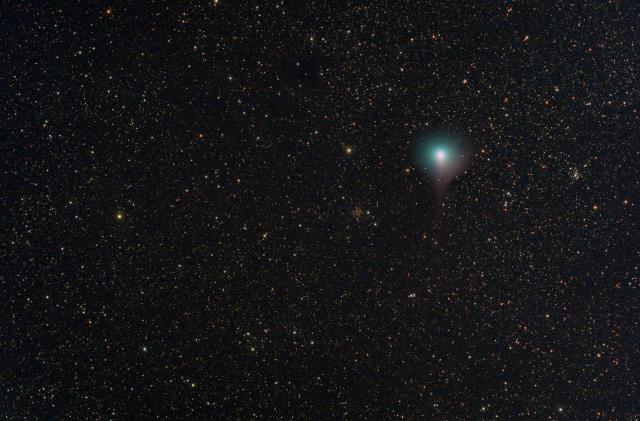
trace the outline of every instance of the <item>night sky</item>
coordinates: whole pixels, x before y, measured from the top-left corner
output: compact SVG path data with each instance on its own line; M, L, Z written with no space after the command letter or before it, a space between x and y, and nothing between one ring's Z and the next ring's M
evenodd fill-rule
M508 1L354 2L213 0L188 2L18 1L0 8L1 211L0 282L0 417L9 420L281 419L458 420L635 420L640 418L640 6L637 1ZM431 156L415 157L417 148L438 136L448 145ZM450 158L458 170L437 173ZM421 165L435 156L437 166Z

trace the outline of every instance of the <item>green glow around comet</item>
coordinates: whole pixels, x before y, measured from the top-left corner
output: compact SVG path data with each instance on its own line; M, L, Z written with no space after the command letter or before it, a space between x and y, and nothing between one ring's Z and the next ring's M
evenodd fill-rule
M418 149L416 152L416 160L420 167L427 170L434 169L437 167L449 164L454 159L456 154L455 147L444 139L436 138L418 145Z
M459 137L447 132L440 131L428 134L419 139L414 146L413 157L417 167L424 171L428 175L433 177L439 181L445 181L455 177L463 171L468 161L464 143Z

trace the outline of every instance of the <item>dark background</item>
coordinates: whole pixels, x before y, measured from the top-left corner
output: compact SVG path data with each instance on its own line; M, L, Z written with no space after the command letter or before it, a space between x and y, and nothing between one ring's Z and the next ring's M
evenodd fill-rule
M1 210L0 287L0 415L5 419L457 419L634 419L640 416L639 136L640 6L636 1L524 2L483 1L391 2L249 2L221 0L192 2L12 2L0 11ZM431 181L411 163L411 146L430 128L464 132L476 151L467 173L450 184L440 207Z

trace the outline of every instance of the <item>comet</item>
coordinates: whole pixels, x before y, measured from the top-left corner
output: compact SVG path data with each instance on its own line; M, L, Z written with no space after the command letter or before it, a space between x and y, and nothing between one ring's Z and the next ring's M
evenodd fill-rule
M415 141L413 152L413 159L415 164L432 182L439 202L441 202L448 186L450 182L464 175L471 162L472 153L470 143L465 138L450 131L440 130L425 133Z

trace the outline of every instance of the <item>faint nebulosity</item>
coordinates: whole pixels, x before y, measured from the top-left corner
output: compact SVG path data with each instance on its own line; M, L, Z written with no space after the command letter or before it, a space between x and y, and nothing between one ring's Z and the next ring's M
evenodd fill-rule
M355 419L384 420L632 420L640 418L640 2L619 0L599 1L261 2L221 0L169 2L99 2L16 1L1 7L0 88L2 119L1 201L2 205L0 372L0 414L6 420ZM434 139L446 141L417 160L415 150Z

